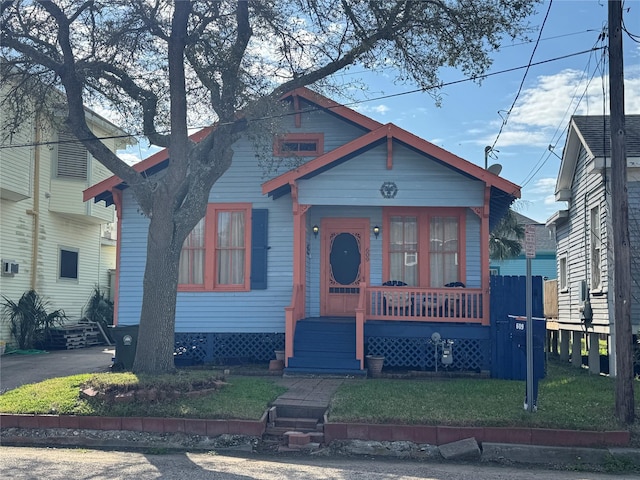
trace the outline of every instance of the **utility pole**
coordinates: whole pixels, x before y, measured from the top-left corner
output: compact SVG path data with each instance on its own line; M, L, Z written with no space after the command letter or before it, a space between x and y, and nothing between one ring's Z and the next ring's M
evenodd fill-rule
M624 85L622 43L622 0L608 0L609 62L611 165L611 213L613 230L615 317L614 321L615 331L616 365L615 411L618 419L626 424L633 423L635 415L634 406L632 337L630 300L631 296L630 242L628 212L627 169L625 136Z

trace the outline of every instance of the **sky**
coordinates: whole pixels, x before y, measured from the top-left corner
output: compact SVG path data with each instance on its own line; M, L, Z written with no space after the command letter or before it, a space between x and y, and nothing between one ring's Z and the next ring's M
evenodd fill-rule
M382 123L393 123L469 161L484 167L486 146L493 147L487 159L489 165L502 165L501 176L522 187L522 198L515 207L521 214L543 223L555 212L567 206L554 200L555 186L567 128L571 115L595 115L608 114L608 62L603 49L590 50L607 45L608 40L600 41L599 36L607 24L607 0L552 0L546 0L537 7L538 13L529 19L532 29L529 42L507 42L500 51L492 55L494 61L488 76L480 84L464 80L462 72L450 69L442 72L441 106L437 106L432 96L425 92L406 93L417 89L413 84L394 84L392 71L372 73L354 67L345 74L362 81L367 87L366 92L354 91L344 98L332 98ZM623 35L623 53L625 84L625 109L627 114L640 114L640 0L625 0L623 18L627 30L635 36L636 42L627 34ZM139 145L120 156L129 159L136 156L144 158L154 152Z
M597 41L600 33L607 25L607 2L603 0L553 0L544 26L542 25L550 2L546 0L538 8L538 14L529 20L534 30L529 36L533 42L505 46L493 56L494 62L488 73L493 74L480 83L464 82L442 87L442 106L437 107L429 94L420 92L357 104L353 108L383 123L393 123L471 162L484 167L486 146L494 147L487 163L502 165L501 176L522 187L522 200L515 206L521 214L543 223L555 212L566 207L565 202L555 202L554 191L567 129L571 115L608 115L608 60L603 57L603 50L557 59L608 44ZM640 114L640 44L623 34L623 53L625 84L625 110L627 114ZM407 85L394 85L389 75L374 74L364 77L369 85L368 97L373 98L405 92L414 89ZM625 0L623 18L626 28L640 40L640 0ZM446 72L442 81L454 82L464 78L461 72ZM526 65L543 63L508 73L497 73ZM535 41L543 27L537 48ZM607 95L603 102L603 89Z

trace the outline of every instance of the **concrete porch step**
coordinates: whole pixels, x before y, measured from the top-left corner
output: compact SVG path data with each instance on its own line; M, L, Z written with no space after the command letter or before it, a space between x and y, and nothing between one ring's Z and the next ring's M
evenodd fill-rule
M289 430L310 431L315 431L321 428L318 419L314 418L294 417L282 417L278 416L275 422L275 428L285 428Z
M289 404L282 402L275 404L277 413L271 421L274 425L281 418L302 418L311 420L317 424L322 423L327 406L317 406L301 404Z

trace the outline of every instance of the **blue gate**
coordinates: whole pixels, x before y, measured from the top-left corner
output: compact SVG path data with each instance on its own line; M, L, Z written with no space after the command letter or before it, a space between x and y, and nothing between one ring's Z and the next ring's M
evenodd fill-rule
M491 376L495 378L524 380L526 376L526 357L522 340L514 328L515 320L508 316L526 316L526 276L491 276L490 288L491 326L492 347L491 362ZM532 281L532 316L543 318L543 280L541 276L533 276ZM534 349L542 351L535 354L534 358L544 362L544 341L545 329L544 322L536 321L534 325Z

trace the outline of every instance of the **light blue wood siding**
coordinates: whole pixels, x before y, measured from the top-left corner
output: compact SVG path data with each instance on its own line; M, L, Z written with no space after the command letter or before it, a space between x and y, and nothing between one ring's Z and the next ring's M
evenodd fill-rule
M481 288L481 237L480 233L481 227L481 222L479 217L470 209L468 208L466 218L466 286L469 288Z
M139 324L143 287L143 279L146 262L147 237L149 220L140 214L130 190L125 190L123 196L123 208L119 215L119 220L121 224L121 235L118 240L121 244L120 251L118 297L118 321L119 325Z
M547 279L553 279L557 278L557 267L555 254L541 254L532 259L531 268L533 276L541 276ZM522 276L526 275L526 259L523 254L517 258L500 261L491 260L491 268L495 267L499 268L499 274L503 276Z
M400 206L454 206L469 207L483 205L484 185L396 143L394 147L394 169L386 169L386 145L382 145L310 179L300 181L300 203L311 205L306 218L307 239L306 265L307 291L307 315L316 316L320 314L320 239L311 234L311 227L326 217L351 217L368 218L371 225L383 225L383 207ZM269 242L267 275L268 289L245 292L179 292L177 299L176 332L236 332L251 333L284 331L284 308L290 303L293 279L293 232L291 195L285 195L275 200L261 193L261 184L290 167L287 160L266 172L259 162L254 145L245 138L234 144L234 161L230 168L212 188L209 198L210 203L251 203L253 208L269 208L268 236ZM122 221L120 280L118 312L120 325L139 323L142 295L142 282L145 264L148 222L138 211L130 191L125 191ZM302 128L294 129L292 116L284 120L285 128L291 132L315 133L324 132L324 150L329 151L362 135L362 130L320 110L303 114ZM466 222L467 285L471 287L480 287L480 219L468 208ZM382 235L377 240L371 233L369 284L378 285L387 280L382 278ZM395 182L399 191L395 199L384 199L380 192L382 182ZM262 155L270 155L263 146Z
M394 156L393 169L387 170L387 150L386 143L370 150L313 178L299 181L300 203L316 205L423 206L442 206L457 207L482 206L484 197L484 184L477 180L473 180L418 153L394 142L393 152ZM383 197L380 191L383 182L394 182L399 190L396 197L391 199Z
M210 203L251 203L253 208L269 208L268 236L270 248L268 252L268 289L245 292L179 292L177 299L176 332L241 332L245 333L284 332L284 308L291 302L293 253L292 199L289 195L274 200L261 194L261 184L270 178L287 170L289 166L286 160L274 170L268 172L258 163L254 143L243 138L234 145L234 161L230 168L212 188L209 198ZM142 294L142 283L145 265L148 223L147 219L138 213L135 201L127 189L123 201L120 278L118 313L119 323L123 325L139 323ZM324 150L331 150L364 134L363 130L346 122L339 122L334 116L321 111L302 114L302 128L293 127L293 117L285 117L284 128L295 133L313 133L324 132ZM270 145L263 148L262 154L269 154Z

